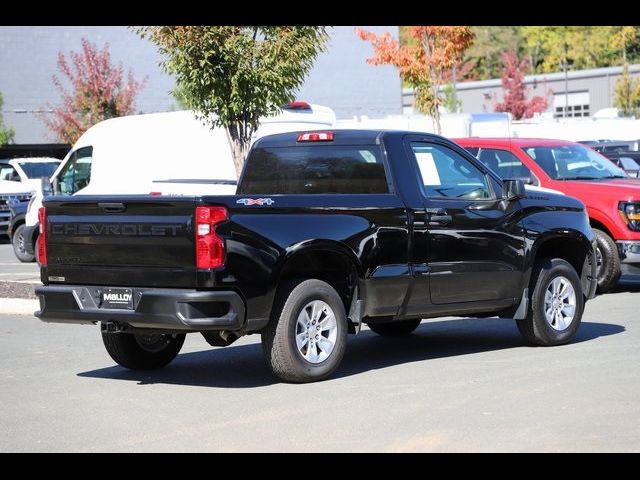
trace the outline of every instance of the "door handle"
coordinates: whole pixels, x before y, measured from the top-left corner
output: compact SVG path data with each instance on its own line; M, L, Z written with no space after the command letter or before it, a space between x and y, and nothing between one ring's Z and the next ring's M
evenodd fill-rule
M100 202L99 204L98 202L98 207L102 208L105 213L121 213L125 211L126 210L126 206L122 203L116 202L111 203L104 202Z
M430 214L428 220L428 224L432 226L444 225L448 224L452 222L452 216L448 214L446 210L442 209L434 209L429 212Z
M429 225L434 226L442 225L446 225L452 222L452 217L449 215L434 215L429 217Z

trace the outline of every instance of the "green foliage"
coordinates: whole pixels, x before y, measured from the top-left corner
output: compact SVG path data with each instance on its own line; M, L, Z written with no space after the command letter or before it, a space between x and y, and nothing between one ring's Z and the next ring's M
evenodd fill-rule
M166 59L162 65L167 72L175 76L179 96L184 104L194 109L205 123L212 127L219 126L226 128L231 140L236 170L240 173L250 142L252 133L257 129L260 117L276 114L281 106L295 99L295 95L313 65L315 58L324 48L328 38L325 27L299 26L159 26L138 28L138 33L154 42Z
M619 109L621 114L625 116L629 116L638 117L640 114L640 80L629 75L628 63L624 63L623 74L616 83L614 91L614 105Z
M466 78L480 80L500 77L502 69L502 52L514 50L518 57L527 59L530 64L529 74L559 71L563 68L559 66L565 57L565 43L567 64L573 69L605 67L624 64L625 59L633 63L640 61L640 27L622 26L475 26L471 28L475 36L474 43L465 54L465 61L474 65ZM403 35L408 38L406 27L400 30L402 41Z
M0 145L7 144L12 141L15 134L15 130L11 127L5 126L2 114L2 109L4 101L1 92L0 94Z
M445 108L448 113L456 113L460 109L462 105L462 101L458 99L454 96L454 89L452 83L447 83L441 90L441 105Z
M526 26L521 28L521 33L527 47L531 51L536 51L535 65L537 70L544 72L551 72L560 70L562 61L566 58L568 64L574 69L595 68L608 66L616 63L617 58L615 49L611 45L611 39L618 27L608 26Z
M474 65L469 77L475 79L487 79L498 78L501 76L503 68L502 61L502 54L508 50L515 50L519 56L523 56L524 44L519 32L520 27L510 26L472 26L472 30L475 35L475 40L473 44L466 53L465 59Z

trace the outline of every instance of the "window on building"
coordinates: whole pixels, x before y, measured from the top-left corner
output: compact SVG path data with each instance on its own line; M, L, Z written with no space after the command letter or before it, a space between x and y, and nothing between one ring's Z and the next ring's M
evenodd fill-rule
M554 118L573 117L586 117L590 116L590 95L588 91L582 91L578 92L569 92L568 95L563 92L554 94L553 101Z

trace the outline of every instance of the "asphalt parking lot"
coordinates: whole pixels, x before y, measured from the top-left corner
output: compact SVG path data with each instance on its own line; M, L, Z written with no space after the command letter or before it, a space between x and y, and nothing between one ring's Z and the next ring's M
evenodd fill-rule
M30 316L0 314L0 452L29 451L529 451L640 451L640 286L624 284L614 293L600 296L588 304L578 336L572 344L551 348L524 347L513 321L493 319L440 319L425 321L412 337L382 338L367 330L350 339L344 362L332 380L303 386L279 383L271 375L263 361L258 336L245 337L229 348L210 348L199 335L189 335L182 352L170 366L157 372L131 372L114 365L102 346L98 327L45 324Z
M12 246L9 242L7 237L0 236L0 281L15 281L35 283L40 283L38 267L36 263L22 263L17 260L13 251Z

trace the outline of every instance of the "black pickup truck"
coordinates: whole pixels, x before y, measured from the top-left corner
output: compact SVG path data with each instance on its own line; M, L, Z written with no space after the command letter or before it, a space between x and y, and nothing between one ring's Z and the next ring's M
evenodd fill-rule
M569 342L579 327L585 302L596 294L594 239L583 205L573 198L542 191L526 191L521 180L502 180L471 155L452 142L436 135L396 131L339 130L327 132L286 133L261 138L251 148L235 196L102 196L46 197L40 216L39 254L43 286L35 288L41 304L36 315L44 321L76 324L100 322L103 342L115 362L130 369L161 368L177 356L187 333L198 332L213 346L226 346L245 334L260 333L266 360L278 378L296 383L326 379L338 366L345 352L347 333L358 333L363 323L380 335L407 335L417 328L421 319L448 315L513 318L528 344L555 345Z

